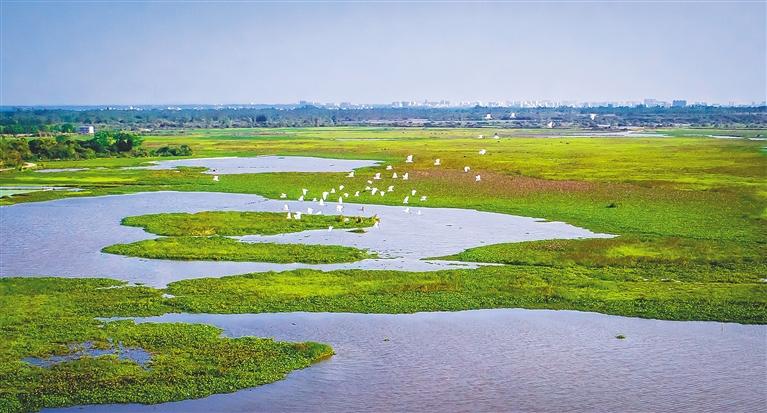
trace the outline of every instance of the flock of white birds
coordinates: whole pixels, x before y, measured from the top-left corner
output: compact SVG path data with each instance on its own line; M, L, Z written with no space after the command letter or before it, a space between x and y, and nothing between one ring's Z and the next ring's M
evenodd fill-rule
M395 185L390 185L384 190L374 186L376 181L382 180L381 172L376 172L367 182L367 186L362 190L354 191L353 196L348 192L343 192L345 188L344 184L332 188L328 191L322 192L320 197L313 197L311 201L321 208L325 206L326 202L331 195L337 194L336 212L340 214L344 211L344 200L353 197L359 197L362 192L369 192L373 196L377 196L383 197L388 193L393 193L395 190ZM323 212L319 208L315 211L314 207L307 207L305 213L300 211L291 211L288 204L283 204L283 210L286 214L286 219L300 220L303 214L312 215L322 215ZM404 181L409 181L409 172L405 172L400 176L394 169L392 165L387 165L385 171L393 171L390 179L398 179ZM405 205L404 212L410 214L411 210L409 205L410 201L410 197L415 197L417 193L417 189L411 189L408 196L406 194L401 204ZM308 189L302 187L301 194L296 200L304 202L309 191ZM413 163L414 155L406 156L405 163ZM418 199L421 203L426 202L429 198L425 195L421 195ZM433 166L441 166L441 158L435 158ZM355 178L355 171L348 172L347 178ZM463 172L468 174L471 170L470 166L465 166ZM287 193L281 193L279 199L288 199ZM481 177L478 173L475 177L475 182L481 182ZM484 149L480 149L479 155L484 155L488 152ZM213 175L213 181L219 182L219 175ZM416 215L422 215L421 210L415 210ZM373 228L378 228L380 224L376 221ZM334 226L329 226L327 231L332 231ZM495 134L493 139L499 139L499 135ZM348 222L350 218L344 218L344 222ZM483 140L483 135L479 135L478 138ZM364 206L359 210L364 211Z

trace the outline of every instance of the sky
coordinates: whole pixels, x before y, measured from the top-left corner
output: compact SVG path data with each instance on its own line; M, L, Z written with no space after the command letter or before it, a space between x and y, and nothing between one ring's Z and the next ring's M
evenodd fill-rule
M260 2L238 1L26 1L0 0L0 105L200 104L324 102L386 103L405 100L495 101L510 100L638 101L648 97L663 100L680 99L716 103L765 101L767 92L767 1L644 2L640 1L447 2Z

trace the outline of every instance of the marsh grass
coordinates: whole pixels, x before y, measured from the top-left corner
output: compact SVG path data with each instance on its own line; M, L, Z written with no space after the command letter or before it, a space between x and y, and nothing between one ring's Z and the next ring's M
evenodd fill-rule
M356 248L334 245L259 243L243 242L226 237L218 236L207 237L179 236L177 237L163 237L156 239L145 240L127 244L116 244L103 248L102 251L107 253L137 257L160 259L183 260L242 261L284 263L293 263L322 264L352 262L368 258L375 258L376 255Z
M105 403L155 403L203 397L216 393L223 393L280 380L292 370L302 368L334 354L329 346L316 343L288 343L253 337L224 338L220 329L209 325L173 323L153 324L135 324L131 321L100 322L95 317L155 315L171 311L161 296L161 291L145 287L125 287L121 282L103 279L3 278L0 282L0 332L4 338L0 341L0 412L32 412L42 408ZM64 362L48 368L37 367L21 360L26 357L46 357L68 353L72 344L91 342L98 348L105 348L109 343L118 341L129 347L142 348L153 355L146 369L133 361L119 360L114 356L90 357Z
M214 235L229 236L256 235L269 235L298 232L308 230L325 229L331 226L338 229L351 229L371 226L377 221L377 217L352 217L325 215L303 215L300 220L286 218L287 213L259 212L220 211L207 211L196 213L166 213L127 217L122 220L122 225L141 227L146 231L154 234L166 236L210 236Z

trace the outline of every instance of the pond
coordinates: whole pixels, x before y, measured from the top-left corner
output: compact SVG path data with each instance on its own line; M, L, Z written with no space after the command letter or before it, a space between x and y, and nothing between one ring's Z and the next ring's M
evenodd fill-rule
M310 157L288 156L259 156L257 157L232 157L202 158L155 161L152 166L130 167L134 169L142 169L161 170L174 169L178 167L204 167L209 169L205 173L218 175L287 172L347 172L355 169L379 165L379 161L337 159Z
M100 253L103 247L118 243L126 243L157 237L138 228L123 226L119 221L127 216L166 212L194 212L211 210L260 211L280 212L287 205L293 211L305 211L309 207L335 215L335 204L328 203L323 208L312 202L269 200L257 195L195 192L153 192L127 195L73 198L0 207L3 224L3 235L0 239L0 276L108 277L160 287L181 279L300 268L338 269L355 268L417 271L476 266L472 264L446 261L427 261L422 258L447 255L480 245L519 241L610 236L596 233L561 222L546 222L539 219L461 209L439 208L412 208L411 213L403 213L403 207L344 203L346 215L380 216L380 226L361 234L340 230L323 230L271 236L242 237L245 241L344 245L376 251L381 258L365 260L353 263L320 265L235 262L157 260Z
M473 411L478 412L519 411L574 411L579 412L638 411L761 411L767 403L767 389L764 385L767 363L764 352L767 327L723 323L660 321L569 311L504 309L406 314L402 315L303 313L224 315L176 314L138 319L142 322L184 322L213 324L222 328L228 336L251 335L293 341L317 341L332 344L337 354L328 360L290 374L287 379L256 388L199 399L150 406L142 405L87 406L48 411L59 412L249 412Z

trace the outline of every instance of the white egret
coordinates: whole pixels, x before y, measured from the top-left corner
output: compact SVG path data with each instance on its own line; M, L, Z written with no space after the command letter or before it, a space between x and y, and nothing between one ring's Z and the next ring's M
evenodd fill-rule
M356 191L354 195L354 197L359 197L360 193L360 191Z
M479 151L479 155L485 155L487 153L486 149L482 149Z
M484 137L481 133L478 137L478 139L483 139Z
M346 193L346 191L343 195L344 198L348 198L349 197L349 193Z
M378 189L379 188L372 188L371 190L371 194L374 195L377 193Z
M385 194L385 191L380 191L379 193L382 198Z
M313 215L313 208L309 207L307 209L307 214L311 215L312 213Z
M336 206L336 211L340 213L343 211L343 205L339 205L341 204L337 205Z
M409 173L405 173L402 178L404 180L408 180L409 178Z
M413 155L408 155L405 162L408 163L412 163L413 161Z
M323 192L322 194L322 198L323 200L327 199L327 197L329 194L329 192Z
M352 178L354 177L355 173L356 172L352 171L347 175L347 177Z
M386 168L386 170L391 170L393 169L392 165L388 165Z
M373 179L375 180L379 180L381 179L380 174L381 176L380 172L375 174Z
M323 199L320 199L319 204L319 206L324 206L325 204Z
M304 197L302 194L298 199L298 201L304 201Z
M407 206L404 210L404 212L409 214L410 212L410 208L408 207Z
M434 166L439 166L441 165L441 161L438 157L434 162Z
M591 115L590 113L590 118L593 122L597 116L597 115L593 113Z
M427 200L427 196L423 195L425 196L421 196L420 198L420 202L421 201L423 202Z
M549 128L553 128L554 124L554 123L555 122L552 121L548 122L547 127Z
M333 230L333 226L329 226L328 228L328 232L331 232Z
M296 212L294 215L294 219L296 220L300 220L301 218L302 213L300 212Z
M345 186L344 185L340 185L338 189L339 189L339 191L343 190Z
M308 191L308 189L304 188L302 188L302 195L305 195L303 196L307 195Z
M288 197L287 196L285 193L281 193L279 197L280 199L284 199Z
M283 207L283 211L289 211L289 207L288 204L284 204Z
M330 191L330 193L334 193L332 194L336 193L335 187L334 189L333 187Z
M392 175L392 179L397 179L398 177L398 175L395 171Z
M470 167L469 166L465 166L464 169L464 173L468 173L470 171Z
M343 203L343 197L339 197L338 199L338 203L341 204Z
M285 217L289 220L292 219L291 213L289 211L287 214L287 217Z
M377 220L375 223L374 221L373 228L379 228L379 223Z
M366 191L371 190L371 187L370 186L366 186L364 190Z
M415 195L417 191L414 189L412 190L411 191L411 196L415 196Z
M409 202L409 196L406 196L403 201L403 204L408 204Z
M479 174L475 176L475 182L479 182L481 181L481 177Z
M312 199L312 202L317 202L317 198L316 197Z
M393 192L394 188L394 187L395 186L391 185L387 188L387 192Z
M372 184L374 182L371 180L367 180L368 185L369 184Z
M213 181L217 182L219 181L219 177L218 175L214 175L213 177Z
M345 223L346 223L350 222L350 218L346 217L348 218L344 218L343 221Z
M493 138L497 140L501 138L499 136L496 132L496 134L494 134Z
M420 215L418 216L422 215L422 214L421 210L417 210L417 215Z

